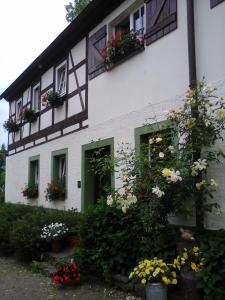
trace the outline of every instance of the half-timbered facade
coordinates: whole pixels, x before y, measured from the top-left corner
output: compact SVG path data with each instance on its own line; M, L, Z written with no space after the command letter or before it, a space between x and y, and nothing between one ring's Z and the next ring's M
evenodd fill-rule
M219 96L225 95L225 71L224 64L225 42L222 38L224 29L225 1L219 0L103 0L93 0L88 6L25 71L0 96L9 102L9 118L19 123L19 131L9 133L8 144L8 154L6 168L6 201L28 203L64 209L76 208L80 210L92 203L101 195L102 182L91 173L88 158L94 149L101 147L107 153L113 154L121 141L135 145L140 136L148 133L143 130L143 124L147 121L153 124L164 121L165 117L164 112L172 108L179 107L181 97L191 83L204 77L218 88ZM137 32L142 46L114 62L108 73L104 64L103 50L109 39L115 36L122 31ZM54 178L64 181L65 197L56 201L46 201L45 196L47 185ZM38 186L38 197L30 200L22 196L21 190L28 182ZM52 107L40 101L48 92L58 92L61 102L60 106ZM21 111L31 107L37 114L34 122L24 122L21 118ZM225 222L223 218L213 215L207 221L209 227L225 227ZM225 191L222 183L217 193L218 201L222 199ZM103 180L117 186L117 179L110 175ZM216 169L218 183L222 181L222 169Z

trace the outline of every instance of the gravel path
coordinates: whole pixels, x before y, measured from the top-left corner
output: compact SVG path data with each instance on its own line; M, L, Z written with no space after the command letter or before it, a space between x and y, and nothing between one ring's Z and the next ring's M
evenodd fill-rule
M50 279L42 275L33 273L25 267L20 264L13 258L4 258L0 257L0 300L62 300L70 299L83 300L108 300L112 299L117 300L133 300L137 299L117 290L112 289L96 284L83 284L76 287L56 288L52 283Z

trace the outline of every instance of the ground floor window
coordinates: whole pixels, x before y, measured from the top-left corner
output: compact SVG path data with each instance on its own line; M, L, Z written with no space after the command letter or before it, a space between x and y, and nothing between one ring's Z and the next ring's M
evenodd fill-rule
M61 150L60 150L52 152L52 180L55 181L57 187L58 186L66 190L67 184L67 177L68 159L68 151L67 149L63 149Z
M153 124L140 127L135 129L135 143L136 151L139 155L141 153L147 156L149 161L150 165L154 165L155 162L157 162L157 159L161 152L160 145L161 147L161 143L153 143L153 139L158 139L159 142L162 138L163 140L163 145L164 149L166 144L169 147L173 147L173 146L176 142L177 137L177 133L173 125L171 122L165 121ZM160 155L163 155L163 151L162 154Z
M36 157L31 157L29 160L29 181L28 179L29 186L38 186L39 182L39 156L34 156Z

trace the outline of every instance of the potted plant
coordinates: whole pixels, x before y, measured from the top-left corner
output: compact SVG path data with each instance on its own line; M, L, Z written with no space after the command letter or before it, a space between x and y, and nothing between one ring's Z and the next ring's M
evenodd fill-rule
M20 126L20 124L19 124L15 121L11 119L7 119L9 120L5 121L3 125L4 129L8 131L9 133L16 132L19 130Z
M136 32L132 31L128 32L122 32L118 33L115 37L110 39L107 43L106 47L102 49L102 56L104 59L104 66L106 70L106 71L110 71L116 63L120 61L124 58L135 52L139 51L143 49L144 49L144 38L139 36Z
M176 267L180 272L180 277L181 289L183 293L185 298L190 299L196 300L199 299L203 299L202 291L202 287L198 277L195 273L199 273L202 269L204 265L204 261L202 257L202 254L199 247L196 244L195 246L189 249L185 248L183 249L183 253L177 257L174 261L174 267Z
M54 284L63 286L66 285L73 285L77 284L80 280L81 277L79 271L78 272L78 267L76 263L68 264L67 263L60 266L59 266L57 271L53 274L53 280Z
M30 108L24 108L26 109L22 110L21 114L21 118L23 119L25 123L31 123L36 121L38 116L38 113L33 110Z
M56 222L44 226L42 229L41 237L44 241L45 240L51 244L51 248L54 253L60 252L60 251L62 248L62 240L68 233L68 228L64 223L60 223Z
M63 103L65 99L65 95L63 96L61 96L58 92L50 91L48 92L44 95L43 95L41 99L42 105L48 105L53 108L59 107L59 106L63 105Z
M146 286L146 300L167 300L167 287L169 284L176 285L177 283L176 273L173 268L173 266L166 263L161 259L155 258L151 260L145 260L139 263L138 266L133 269L129 276L130 279L135 278L139 280L141 284Z
M50 183L49 182L46 190L45 193L46 200L54 201L55 200L64 200L66 195L65 186L65 185L61 180L57 180L53 178Z
M29 199L36 199L38 196L38 185L27 185L22 191L23 196L28 198Z

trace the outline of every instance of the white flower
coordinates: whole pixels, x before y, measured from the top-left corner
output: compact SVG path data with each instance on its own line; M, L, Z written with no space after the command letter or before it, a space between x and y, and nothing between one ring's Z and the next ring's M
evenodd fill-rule
M162 138L161 137L157 137L156 139L156 143L160 143L162 140Z
M209 94L216 90L212 85L205 85L202 90L204 91L202 92L209 93Z
M127 205L123 205L125 206L122 206L122 212L125 213L126 213L128 208Z
M108 196L107 197L107 204L108 206L112 206L114 201L111 195L110 195Z
M123 171L123 170L119 173L119 178L120 176L121 180L125 181L128 177L128 172L127 171Z
M167 111L164 113L167 118L174 118L176 112L175 109L169 109L171 110Z
M172 182L176 183L178 181L182 181L182 177L180 175L180 171L176 171L173 169L172 168L169 172L169 177L168 175L167 180L168 182Z
M174 146L170 145L168 148L171 153L174 153Z
M135 204L137 201L137 197L135 195L129 194L128 193L127 199L128 203L133 204Z
M159 155L160 158L164 158L165 154L162 152L160 152Z
M192 170L198 171L202 171L206 169L207 167L207 160L205 159L198 159L198 161L194 162L194 164L192 166Z
M204 122L206 127L209 127L211 123L209 119L205 119Z
M218 187L218 183L213 179L211 179L210 182L211 186L216 187L214 188Z
M225 119L225 109L220 109L216 111L216 117L218 120L222 120Z
M153 193L159 198L160 198L164 195L166 194L164 192L160 190L158 186L157 186L153 188L152 189L152 193Z
M154 138L150 138L149 140L149 144L152 145L154 142Z

